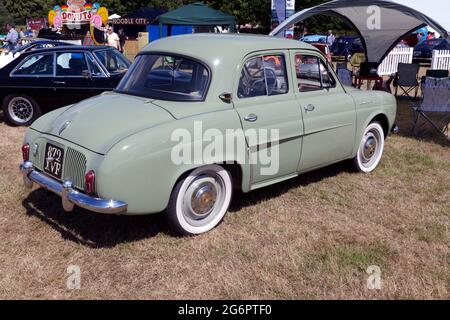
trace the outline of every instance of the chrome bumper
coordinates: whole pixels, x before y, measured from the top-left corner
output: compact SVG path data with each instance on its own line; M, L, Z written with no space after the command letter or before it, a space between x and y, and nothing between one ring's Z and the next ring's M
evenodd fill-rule
M34 183L58 195L62 198L62 204L65 211L69 212L73 211L75 205L90 211L105 214L117 214L126 213L129 204L119 201L109 200L97 198L81 193L75 190L71 181L64 181L62 184L56 180L49 177L33 169L33 163L28 161L21 164L20 169L22 173L24 185L28 188L32 188Z

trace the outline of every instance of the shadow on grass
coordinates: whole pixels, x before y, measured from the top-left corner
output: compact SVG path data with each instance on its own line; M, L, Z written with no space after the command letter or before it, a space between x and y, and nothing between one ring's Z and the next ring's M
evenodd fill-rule
M240 192L235 192L232 203L229 211L233 213L237 212L246 207L249 207L270 199L278 197L290 191L299 187L306 186L317 183L321 181L335 176L342 173L351 173L352 171L349 161L344 161L318 170L303 174L298 177L279 183L253 191L247 194Z
M77 207L70 214L63 211L60 197L43 189L37 189L32 192L22 203L29 216L37 217L61 234L62 238L78 244L94 248L111 248L120 244L133 242L154 237L160 234L173 235L166 223L162 213L154 215L140 216L122 216L95 214ZM239 192L235 192L230 209L230 213L235 213L246 207L252 206L262 201L275 198L295 188L318 182L343 172L350 172L346 161L326 168L315 171L287 181L246 194Z
M142 216L123 216L96 214L80 208L76 207L73 212L67 213L63 210L60 197L43 189L37 189L31 193L22 203L26 209L29 216L37 217L61 234L62 238L86 246L94 248L112 248L119 244L132 242L154 237L160 234L170 234L164 218L161 214Z

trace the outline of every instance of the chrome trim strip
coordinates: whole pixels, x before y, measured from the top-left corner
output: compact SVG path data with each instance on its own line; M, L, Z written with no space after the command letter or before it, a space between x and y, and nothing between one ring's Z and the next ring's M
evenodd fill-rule
M128 208L128 204L124 202L97 198L81 193L73 189L73 185L71 181L66 181L62 184L55 180L39 172L34 170L33 163L28 161L21 164L20 167L23 177L24 185L28 188L32 188L34 183L38 184L39 186L56 194L62 198L62 204L65 211L69 212L73 211L75 205L90 211L105 214L121 214L126 212Z

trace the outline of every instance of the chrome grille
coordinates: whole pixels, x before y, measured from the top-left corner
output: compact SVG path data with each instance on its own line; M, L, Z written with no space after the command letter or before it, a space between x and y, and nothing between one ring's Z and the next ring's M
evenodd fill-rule
M85 156L81 153L69 147L66 149L66 153L64 161L63 176L64 176L63 180L71 180L76 188L83 190L85 189L85 178L87 161Z

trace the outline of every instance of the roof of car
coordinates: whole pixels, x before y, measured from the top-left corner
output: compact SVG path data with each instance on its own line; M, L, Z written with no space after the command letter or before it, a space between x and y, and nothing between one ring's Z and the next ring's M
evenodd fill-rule
M106 46L81 46L66 44L68 45L64 45L50 48L44 48L28 52L28 53L45 52L63 51L70 50L77 50L92 51L106 49L113 49L112 47Z
M190 35L185 35L168 37L151 43L143 49L141 53L152 52L157 52L172 53L190 56L204 61L213 63L216 59L225 57L229 58L236 57L242 58L250 53L267 50L302 49L317 50L316 48L308 44L299 41L276 37L259 35L220 34L192 34Z

